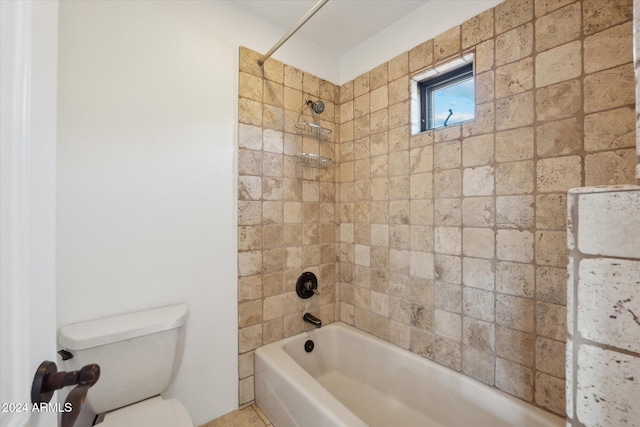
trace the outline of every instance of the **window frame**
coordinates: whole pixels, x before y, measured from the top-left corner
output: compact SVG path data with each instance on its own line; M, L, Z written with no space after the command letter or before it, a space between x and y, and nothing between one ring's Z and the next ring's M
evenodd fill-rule
M433 107L433 93L441 89L460 83L469 79L475 79L473 60L440 74L417 82L417 86L420 102L420 132L437 129L434 125L433 120L434 116ZM474 118L469 120L475 119L475 80L474 83Z

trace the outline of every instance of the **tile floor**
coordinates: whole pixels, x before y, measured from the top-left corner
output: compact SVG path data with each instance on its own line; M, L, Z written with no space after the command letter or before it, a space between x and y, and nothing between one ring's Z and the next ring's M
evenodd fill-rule
M252 405L245 408L234 411L224 415L199 427L259 427L272 426L271 423L259 408L256 405Z

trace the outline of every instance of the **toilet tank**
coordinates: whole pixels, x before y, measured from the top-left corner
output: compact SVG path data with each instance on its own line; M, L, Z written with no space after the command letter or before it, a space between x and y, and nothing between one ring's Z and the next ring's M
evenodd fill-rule
M99 319L63 326L59 333L59 343L62 349L69 351L74 356L65 361L65 369L69 371L78 370L85 365L95 363L99 364L101 371L99 381L89 390L85 404L97 414L123 407L162 393L168 388L178 367L180 336L180 328L185 323L188 311L186 303L172 306Z

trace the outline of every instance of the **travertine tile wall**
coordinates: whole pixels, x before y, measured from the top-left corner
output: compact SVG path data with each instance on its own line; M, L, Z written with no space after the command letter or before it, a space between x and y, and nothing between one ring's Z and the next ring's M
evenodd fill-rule
M238 222L239 380L239 402L241 406L254 400L253 371L254 350L263 345L302 332L305 327L302 320L303 311L309 311L328 323L335 321L335 283L336 269L335 242L336 231L335 212L335 169L303 168L297 164L295 155L298 151L295 124L300 121L314 122L334 131L338 87L333 84L272 59L260 67L257 62L261 55L245 48L240 48L238 154ZM303 271L311 271L318 276L320 296L302 301L295 292L296 280ZM305 103L308 99L324 101L326 110L315 118ZM335 132L321 146L322 156L333 157Z
M567 391L567 410L568 426L637 426L640 418L640 322L640 186L612 186L596 188L582 188L569 192L569 233L568 246L570 251L568 300Z
M340 90L336 210L339 226L338 267L339 319L557 414L565 413L566 265L566 191L575 187L633 182L636 161L631 0L508 0L341 86ZM412 136L410 132L410 76L470 52L475 53L477 110L474 121Z
M633 13L634 19L634 62L636 81L636 149L638 158L638 162L636 166L636 181L640 186L640 4L636 1L634 1L634 9Z

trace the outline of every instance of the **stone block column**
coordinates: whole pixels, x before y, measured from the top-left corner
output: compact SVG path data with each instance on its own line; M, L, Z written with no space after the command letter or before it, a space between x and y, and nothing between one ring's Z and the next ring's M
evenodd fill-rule
M569 219L568 223L569 273L567 298L568 324L566 379L567 426L640 426L640 186L611 186L574 189L570 191L568 197Z

